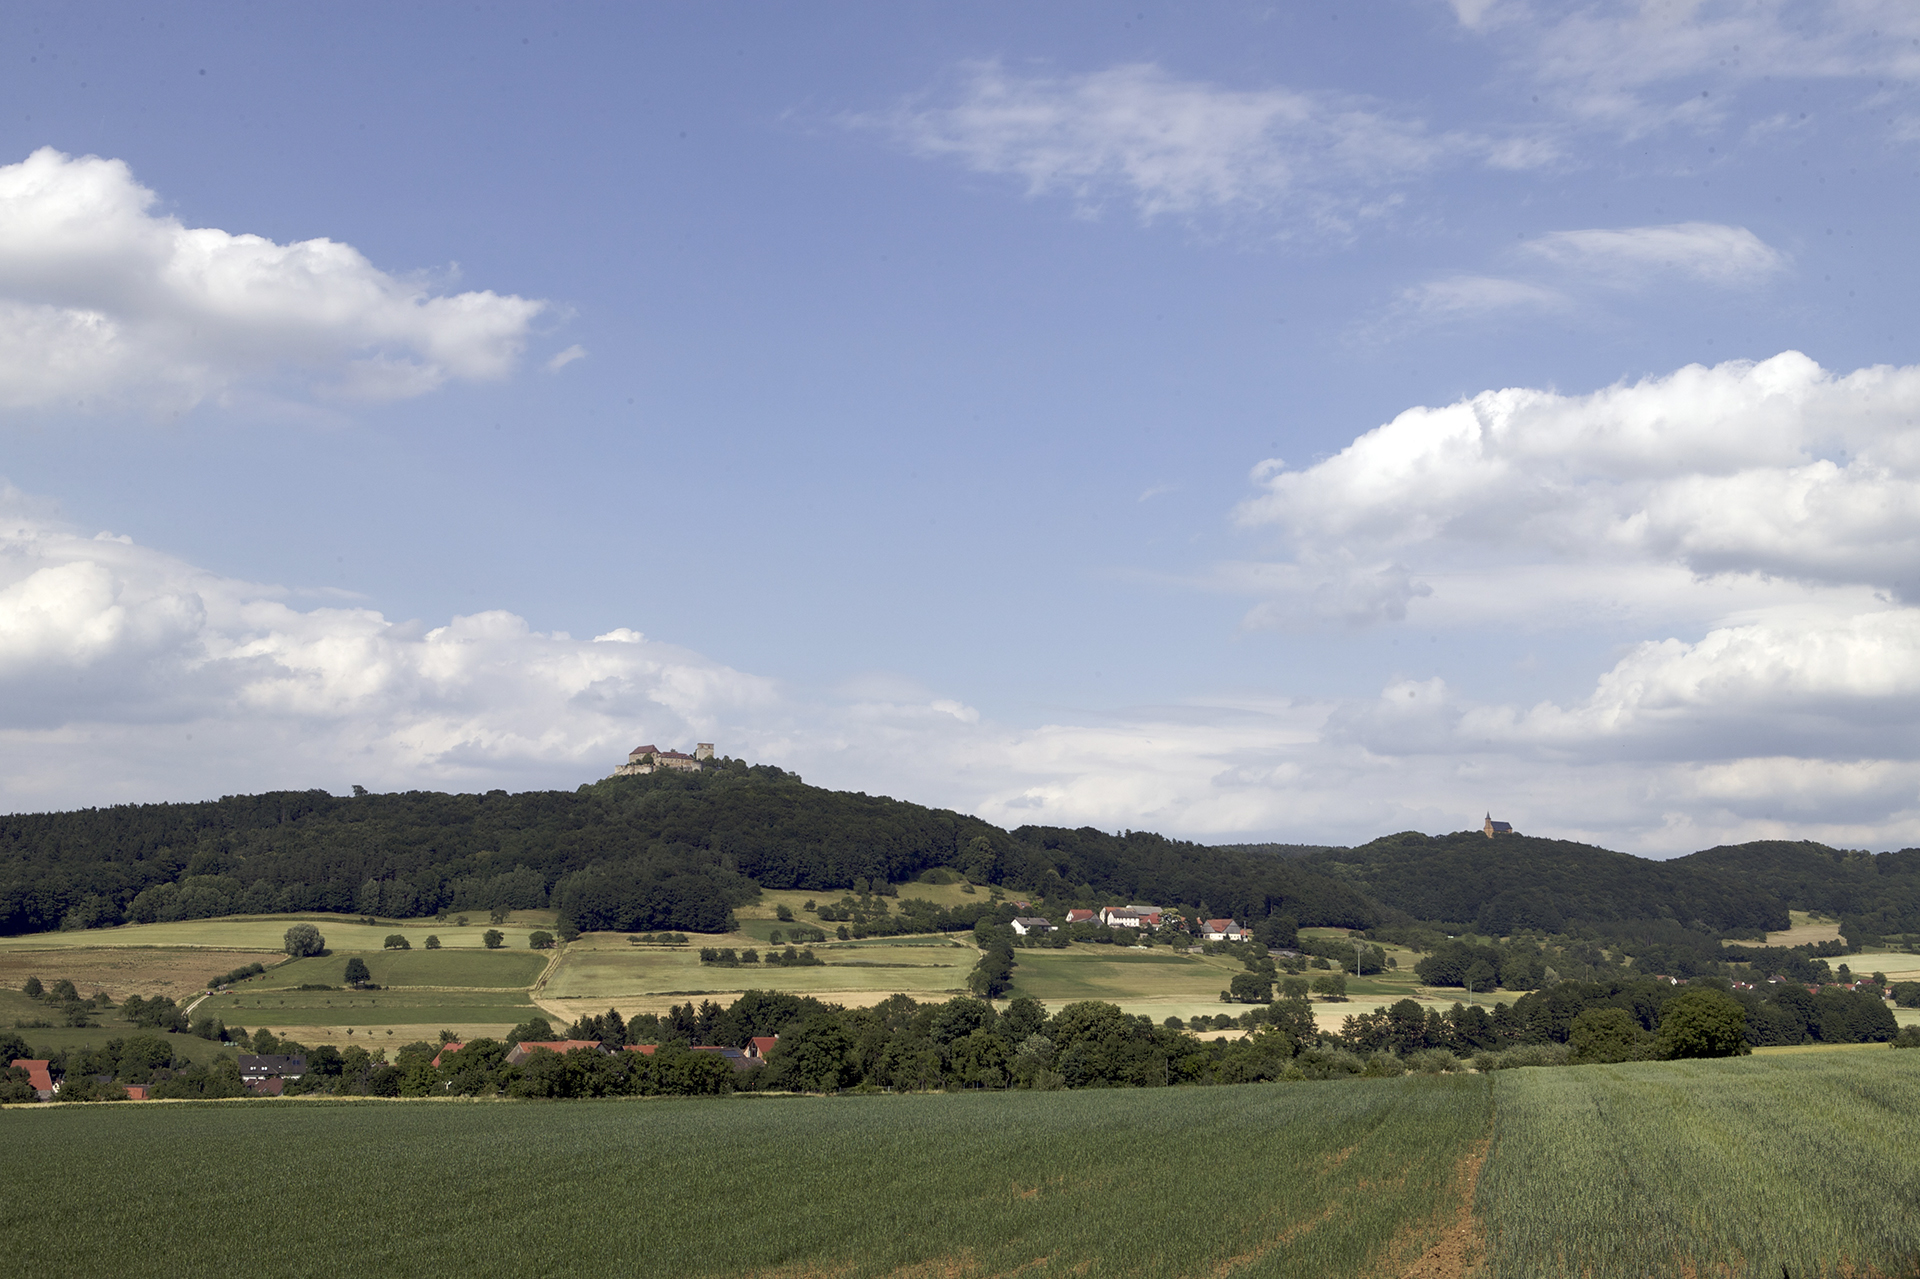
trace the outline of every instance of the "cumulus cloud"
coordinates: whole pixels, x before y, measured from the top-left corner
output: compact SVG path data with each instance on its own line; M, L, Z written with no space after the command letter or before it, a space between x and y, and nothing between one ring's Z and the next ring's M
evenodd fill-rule
M1405 600L1432 569L1484 570L1521 564L1678 566L1702 578L1747 574L1824 587L1866 586L1906 601L1920 591L1920 427L1920 367L1873 367L1838 378L1795 351L1758 363L1736 361L1576 396L1519 387L1490 392L1440 408L1412 408L1312 468L1257 473L1261 492L1237 511L1243 525L1276 529L1297 549L1294 565L1327 582L1391 559L1410 568Z
M0 408L85 407L125 401L163 410L185 408L249 379L285 381L345 398L394 399L430 392L450 379L493 380L511 371L543 302L485 291L440 294L421 281L384 273L351 246L323 238L282 244L254 235L188 226L154 210L158 200L120 160L69 156L45 147L21 162L0 167Z
M1152 64L1130 64L1072 76L1019 75L992 62L968 68L956 100L943 105L909 104L889 113L849 117L850 125L885 132L919 155L956 161L977 172L1019 179L1031 195L1065 194L1088 213L1117 198L1132 203L1144 220L1212 214L1255 218L1292 228L1341 233L1394 205L1402 185L1444 164L1483 162L1505 168L1528 167L1550 158L1542 143L1431 131L1421 122L1353 97L1272 87L1242 91L1176 78Z
M1027 726L997 722L966 702L898 676L870 675L809 693L622 627L585 639L540 630L510 611L483 611L434 625L395 621L368 607L303 605L287 590L225 578L119 536L74 531L11 492L0 495L0 777L0 805L14 811L288 788L566 789L605 775L634 744L716 741L724 752L797 770L813 782L974 812L998 823L1142 828L1225 842L1250 836L1352 842L1397 829L1459 830L1491 805L1525 829L1662 854L1758 836L1819 837L1848 845L1920 843L1920 612L1883 604L1837 618L1824 608L1785 612L1633 647L1582 702L1518 707L1474 701L1438 678L1393 677L1375 698L1238 697L1081 713Z

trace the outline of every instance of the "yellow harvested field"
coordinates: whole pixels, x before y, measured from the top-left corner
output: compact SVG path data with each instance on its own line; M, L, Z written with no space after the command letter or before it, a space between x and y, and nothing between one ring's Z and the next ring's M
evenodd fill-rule
M0 949L0 987L17 991L29 977L38 977L46 986L61 978L71 980L84 996L103 990L119 1001L136 994L144 999L163 994L176 1000L205 989L208 979L249 963L273 964L285 958L284 952L212 952L194 949L135 949L108 947L27 948ZM57 937L92 935L82 934L52 934Z
M465 928L449 923L436 924L432 919L361 924L355 917L314 915L228 918L31 934L0 939L0 955L21 950L37 951L137 947L192 948L227 951L284 953L284 934L293 922L311 922L320 930L329 949L337 952L381 950L385 937L397 933L407 937L412 947L421 948L428 934L437 936L444 947L484 949L483 934L493 927L483 914L471 916ZM519 912L499 927L510 949L527 949L529 932L552 925L525 916L551 916L551 912ZM214 972L224 965L222 959L210 959Z
M817 945L812 948L825 965L793 968L756 964L722 967L699 962L700 945L753 945L751 938L696 938L696 945L671 949L631 946L621 937L595 936L568 947L541 992L543 1005L557 1003L583 1008L595 1001L610 1001L621 1009L662 1010L694 993L723 1002L748 989L783 990L847 1004L868 1004L897 992L928 1000L941 1000L962 989L979 953L970 945L940 939L904 944Z
M1838 921L1818 916L1802 911L1789 911L1791 928L1767 933L1766 944L1770 946L1795 946L1842 940Z

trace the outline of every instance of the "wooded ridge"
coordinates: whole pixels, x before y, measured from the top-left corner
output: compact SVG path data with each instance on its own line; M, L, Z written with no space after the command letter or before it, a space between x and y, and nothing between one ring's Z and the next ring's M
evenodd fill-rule
M611 778L570 791L334 795L318 790L0 817L0 934L287 911L330 911L399 919L450 911L551 908L582 929L721 931L761 887L825 892L907 881L938 867L1052 904L1143 901L1256 923L1273 915L1301 925L1371 928L1437 920L1488 933L1663 929L1697 939L1758 936L1787 926L1790 907L1842 917L1849 940L1920 934L1920 849L1878 855L1779 841L1715 848L1663 863L1568 841L1464 832L1434 836L1407 831L1349 849L1294 845L1207 846L1144 832L1025 826L1008 832L978 818L880 796L816 788L777 768L724 759L698 771Z

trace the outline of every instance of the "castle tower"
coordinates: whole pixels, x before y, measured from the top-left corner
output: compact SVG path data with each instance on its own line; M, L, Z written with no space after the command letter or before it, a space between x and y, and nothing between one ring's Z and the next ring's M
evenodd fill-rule
M710 743L696 743L695 759L702 761L714 759L714 745Z

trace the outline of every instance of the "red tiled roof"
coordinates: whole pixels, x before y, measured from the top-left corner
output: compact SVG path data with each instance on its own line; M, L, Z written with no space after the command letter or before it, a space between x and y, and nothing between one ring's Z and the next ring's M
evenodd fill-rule
M751 1038L748 1050L749 1056L763 1057L773 1049L777 1042L778 1036L763 1036Z
M30 1085L44 1097L52 1095L54 1087L50 1072L50 1061L46 1059L14 1059L10 1064L15 1068L26 1070L30 1077Z
M443 1057L449 1054L456 1054L461 1051L464 1045L458 1042L449 1042L444 1044L431 1063L432 1067L437 1069L441 1066Z
M1088 922L1094 918L1095 912L1091 910L1081 910L1075 909L1069 911L1066 918L1068 923Z
M658 1046L657 1044L637 1044L626 1046L625 1050L629 1052L635 1052L650 1056L656 1053Z

